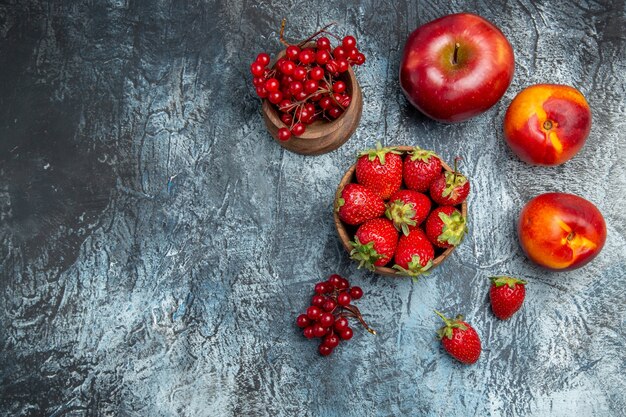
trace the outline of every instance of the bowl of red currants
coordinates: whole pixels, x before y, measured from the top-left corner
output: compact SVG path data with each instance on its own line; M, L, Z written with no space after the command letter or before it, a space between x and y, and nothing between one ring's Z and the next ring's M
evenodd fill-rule
M384 147L379 143L376 148L360 152L356 164L350 167L341 180L336 193L334 208L335 225L341 242L352 258L359 262L359 267L365 267L376 273L388 276L410 276L415 278L430 271L444 261L462 241L467 231L467 199L470 189L469 179L457 170L458 157L452 169L434 152L410 146Z
M360 121L362 110L362 97L361 90L352 67L365 63L365 56L358 50L355 37L351 36L336 39L335 46L325 34L332 35L324 28L304 41L294 44L290 44L284 40L281 31L281 41L288 46L272 60L267 53L260 53L250 67L257 96L263 100L262 111L266 126L271 136L285 148L297 153L308 155L317 155L332 151L346 142L356 129Z

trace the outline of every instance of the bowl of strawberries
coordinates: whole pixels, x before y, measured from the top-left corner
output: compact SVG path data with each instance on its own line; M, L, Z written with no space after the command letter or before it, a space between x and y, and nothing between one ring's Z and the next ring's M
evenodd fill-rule
M379 274L390 276L409 276L416 277L428 273L443 262L462 241L467 231L467 199L470 189L469 180L457 170L458 157L452 169L434 152L410 146L384 147L378 142L376 148L360 152L356 163L350 167L343 177L337 189L334 207L335 223L340 240L352 259L358 261L359 265Z

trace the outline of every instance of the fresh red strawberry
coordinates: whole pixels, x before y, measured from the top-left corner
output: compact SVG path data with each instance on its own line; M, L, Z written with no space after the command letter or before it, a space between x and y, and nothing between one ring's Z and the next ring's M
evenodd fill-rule
M390 196L401 187L402 181L402 160L401 153L394 148L388 147L383 148L381 144L377 143L376 148L364 151L360 153L356 165L356 176L358 183L369 188L386 201Z
M430 186L430 194L433 201L440 205L450 205L452 206L460 204L467 198L470 190L470 184L468 179L457 171L457 161L460 159L456 157L455 162L454 172L446 172L441 174L434 180Z
M403 176L405 184L408 189L414 190L420 192L424 192L428 191L431 184L441 173L442 167L440 158L432 151L425 150L415 147L413 151L410 151L404 161L403 168Z
M430 213L425 224L425 232L430 242L434 245L441 248L446 248L460 244L464 237L467 231L466 220L458 209L452 206L439 206Z
M342 190L335 203L335 208L341 220L346 223L352 225L358 225L370 219L381 217L385 211L385 203L379 196L369 189L359 184L349 183Z
M353 242L350 242L354 248L350 251L351 258L360 262L359 267L364 266L371 270L375 270L375 266L383 266L389 263L395 252L398 241L398 234L392 222L383 218L377 218L366 221L358 228Z
M395 261L393 268L398 270L399 275L411 276L416 277L427 272L432 266L432 262L434 258L434 249L423 231L419 228L415 228L407 235L401 235L397 245L394 259Z
M442 318L445 324L437 333L445 350L453 357L463 363L468 364L472 364L477 361L481 353L481 342L477 333L472 326L463 320L463 316L459 315L453 320L449 319L435 309L435 313Z
M416 191L410 190L398 190L391 196L385 213L388 219L392 220L396 229L401 230L405 236L409 234L410 229L418 226L427 218L431 208L431 200L425 195Z
M525 289L526 281L506 276L500 276L498 277L491 277L492 284L490 290L490 296L493 313L501 320L505 320L511 317L517 311L521 308L525 297Z

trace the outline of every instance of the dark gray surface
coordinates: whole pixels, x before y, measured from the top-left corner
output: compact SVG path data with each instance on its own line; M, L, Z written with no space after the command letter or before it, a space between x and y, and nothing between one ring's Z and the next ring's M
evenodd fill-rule
M0 288L0 415L13 416L127 415L132 416L393 416L625 416L626 224L625 125L625 7L623 1L548 2L372 1L350 4L334 1L133 2L120 0L70 6L66 1L19 1L0 4ZM379 140L389 144L416 144L437 150L447 161L460 154L474 187L470 198L470 235L452 257L431 275L415 284L357 271L340 246L332 224L331 205L335 187L357 151ZM357 71L364 94L363 120L354 137L339 150L319 157L304 157L281 150L265 131L247 71L258 51L278 51L277 31L282 16L288 17L288 36L300 39L328 21L338 21L337 33L354 33L369 61ZM398 62L405 38L415 27L444 14L463 10L476 12L493 21L509 38L516 52L516 75L503 100L485 114L462 125L449 126L429 121L409 107L397 84ZM502 140L501 123L507 104L522 87L539 82L567 83L582 90L594 110L591 136L580 154L560 168L534 168L515 159ZM603 253L585 269L555 275L534 267L521 255L513 225L523 202L544 191L570 191L592 200L606 216L609 237ZM305 340L293 327L295 316L307 306L313 283L335 271L347 275L367 293L358 304L379 333L375 338L360 329L328 359L318 357L315 343ZM465 314L481 335L485 349L479 363L468 368L452 361L440 348L433 334L439 324L431 309ZM529 279L526 307L509 322L500 322L489 312L487 275L509 272Z

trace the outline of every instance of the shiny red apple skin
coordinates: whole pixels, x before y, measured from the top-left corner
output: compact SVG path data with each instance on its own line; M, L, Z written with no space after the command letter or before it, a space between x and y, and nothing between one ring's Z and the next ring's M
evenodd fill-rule
M400 82L402 90L408 99L416 108L429 117L438 121L449 123L461 122L484 112L494 105L502 96L510 84L513 77L515 67L513 50L508 40L496 26L478 15L467 13L459 13L445 16L420 26L410 34L405 46L400 68ZM458 45L456 64L453 63L455 46Z
M529 201L521 211L518 223L518 235L521 246L529 259L541 266L554 270L560 271L576 269L588 263L599 254L606 240L606 226L603 216L594 204L583 198L572 194L560 193L546 193L538 196Z

